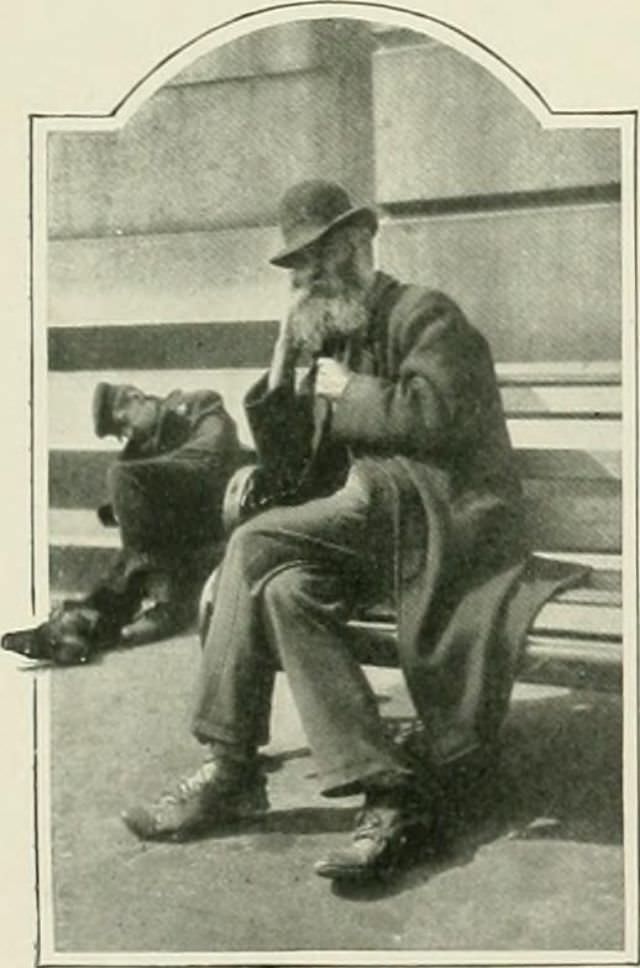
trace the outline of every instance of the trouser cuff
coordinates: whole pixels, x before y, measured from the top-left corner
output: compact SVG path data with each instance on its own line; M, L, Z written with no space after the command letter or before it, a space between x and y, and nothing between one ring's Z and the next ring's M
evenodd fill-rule
M326 797L341 797L354 795L384 783L385 789L401 785L412 779L414 775L410 769L399 764L392 763L382 764L378 761L366 761L358 764L350 765L348 769L343 769L323 773L321 794Z
M258 747L266 745L270 737L261 735L255 738L247 738L238 734L238 732L227 727L214 725L205 720L195 719L192 723L191 731L199 743L212 747L219 746L237 751L251 757L255 756Z

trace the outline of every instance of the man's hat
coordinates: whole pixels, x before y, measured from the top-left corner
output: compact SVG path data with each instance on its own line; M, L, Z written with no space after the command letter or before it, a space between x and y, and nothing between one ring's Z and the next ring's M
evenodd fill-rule
M97 436L101 438L109 435L118 436L121 431L121 427L114 417L115 407L121 404L123 398L134 388L124 384L112 384L105 382L99 382L94 391L92 407L94 430Z
M280 205L279 219L285 247L269 260L276 266L289 267L300 250L314 243L336 227L355 220L363 222L375 233L378 225L377 215L372 208L366 206L354 207L347 192L338 184L321 180L308 180L297 184L285 193Z

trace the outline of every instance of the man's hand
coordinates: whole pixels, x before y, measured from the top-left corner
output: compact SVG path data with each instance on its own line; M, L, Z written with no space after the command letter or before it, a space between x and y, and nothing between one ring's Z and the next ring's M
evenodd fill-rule
M319 357L316 362L315 393L334 401L340 398L351 376L352 372L341 363L331 358L325 357Z
M293 384L295 367L300 351L295 341L292 314L288 313L281 321L279 332L274 349L269 373L268 384L269 389L272 390L283 384Z

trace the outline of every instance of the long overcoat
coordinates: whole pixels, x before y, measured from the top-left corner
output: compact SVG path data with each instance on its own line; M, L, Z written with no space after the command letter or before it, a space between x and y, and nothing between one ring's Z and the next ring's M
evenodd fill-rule
M324 346L322 353L344 361L353 372L340 399L333 404L313 395L313 370L297 390L284 386L265 394L265 377L247 394L246 407L257 449L271 487L282 492L285 500L297 501L338 488L353 461L367 480L373 494L371 538L381 570L393 565L398 625L398 654L413 702L427 729L433 761L445 763L493 740L503 718L528 627L537 610L552 593L582 577L572 568L550 566L530 555L520 485L488 342L450 298L439 292L405 284L378 272L368 299L369 326L360 339Z

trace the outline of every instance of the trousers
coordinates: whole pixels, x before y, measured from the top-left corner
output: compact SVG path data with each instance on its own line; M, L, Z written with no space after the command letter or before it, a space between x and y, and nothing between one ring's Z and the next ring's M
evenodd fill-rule
M220 569L211 621L206 634L197 684L192 725L193 732L202 743L224 743L249 752L267 741L275 672L280 665L287 676L290 690L318 770L322 793L331 797L358 791L366 780L378 774L406 773L385 730L373 691L360 664L350 650L346 622L369 573L368 560L371 553L370 528L371 496L355 465L343 488L328 497L316 498L296 507L279 507L264 512L237 528L231 537Z
M109 469L108 480L111 497L120 527L123 545L135 551L148 552L167 557L221 537L221 511L224 488L228 475L212 469L205 460L181 460L170 455L146 459L118 462Z

